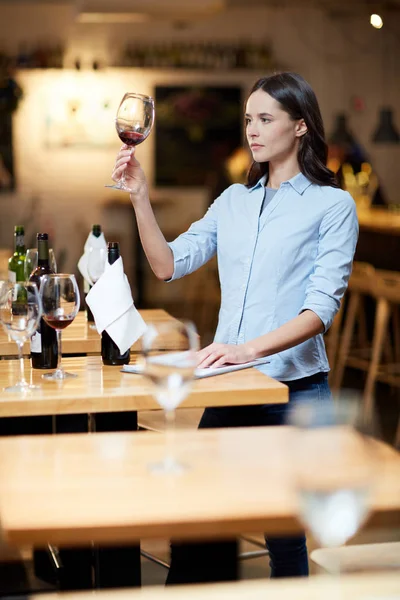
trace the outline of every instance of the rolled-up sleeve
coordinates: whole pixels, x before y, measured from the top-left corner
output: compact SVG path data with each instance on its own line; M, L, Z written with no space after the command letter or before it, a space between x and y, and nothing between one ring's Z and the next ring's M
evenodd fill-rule
M172 277L165 282L173 281L193 272L202 266L215 255L217 248L217 223L219 206L221 195L209 208L203 218L193 223L187 231L168 244L173 253L174 261L174 271Z
M305 301L300 311L311 310L320 318L324 326L325 332L329 329L339 308L342 297L346 290L352 267L353 259L357 243L359 230L355 204L350 194L344 191L341 200L331 207L324 216L320 225L318 251L313 272L310 276L306 291Z

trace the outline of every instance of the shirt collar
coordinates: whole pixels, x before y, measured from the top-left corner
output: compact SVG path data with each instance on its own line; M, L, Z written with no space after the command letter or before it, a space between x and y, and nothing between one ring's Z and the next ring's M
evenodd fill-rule
M288 183L296 190L294 191L298 192L301 196L307 188L311 185L311 181L302 173L300 172L292 178L286 182L284 183Z
M300 172L290 179L281 184L284 185L290 184L296 192L302 195L304 192L311 184L310 180L304 175ZM267 175L262 176L255 185L249 189L250 192L262 186L265 186L266 178L267 180Z

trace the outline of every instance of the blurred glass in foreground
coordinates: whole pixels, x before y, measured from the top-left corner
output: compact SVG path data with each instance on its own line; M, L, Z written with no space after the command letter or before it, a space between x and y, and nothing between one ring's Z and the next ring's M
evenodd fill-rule
M374 430L373 423L366 421L362 414L362 404L356 396L342 395L333 401L319 404L306 402L298 403L290 413L289 423L295 427L293 433L291 451L293 463L293 480L298 501L299 518L321 546L332 547L343 545L354 536L369 514L371 496L374 484L374 453L375 441L370 437Z

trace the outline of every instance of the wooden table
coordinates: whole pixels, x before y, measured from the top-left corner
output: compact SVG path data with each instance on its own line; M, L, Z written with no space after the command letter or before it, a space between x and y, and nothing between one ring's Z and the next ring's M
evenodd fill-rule
M0 417L23 417L45 415L132 411L161 409L151 393L151 384L143 377L139 375L121 373L120 367L102 366L101 356L64 358L63 365L67 370L77 373L79 377L61 382L44 381L41 377L43 371L30 369L30 360L25 360L26 380L42 385L40 391L23 394L4 393L3 388L16 382L19 375L19 362L15 360L0 361ZM187 407L196 407L255 404L284 403L288 401L288 387L254 369L247 369L195 381L192 392L181 405Z
M400 212L395 212L383 207L369 207L371 208L358 209L357 212L360 228L362 230L367 230L387 234L400 236Z
M400 600L400 576L398 572L388 571L386 572L342 575L338 578L321 575L299 579L251 580L207 585L163 587L162 586L139 589L100 591L95 592L31 595L30 600L99 600L253 600Z
M72 354L100 354L101 350L101 337L96 330L89 327L93 324L87 322L85 312L81 311L70 326L63 330L62 337L62 351L64 356ZM0 327L0 356L7 357L15 356L18 354L15 342L8 337L5 332L3 327ZM146 309L139 311L145 321L151 321L155 322L175 319L165 311L161 309ZM140 351L140 339L131 348L132 351ZM24 354L29 354L30 350L29 343L24 344Z
M293 490L293 431L289 426L200 430L193 432L175 432L174 455L190 467L184 474L173 476L155 475L147 467L165 456L165 435L156 433L100 433L93 435L66 435L13 437L0 439L0 513L4 539L15 545L70 544L131 542L143 538L170 538L180 539L235 536L239 534L264 531L272 535L298 531L297 502ZM372 496L372 514L381 527L386 519L400 519L400 455L390 447L377 443L373 453L377 464L374 492ZM352 431L345 429L346 443L355 439ZM321 470L327 461L321 452Z

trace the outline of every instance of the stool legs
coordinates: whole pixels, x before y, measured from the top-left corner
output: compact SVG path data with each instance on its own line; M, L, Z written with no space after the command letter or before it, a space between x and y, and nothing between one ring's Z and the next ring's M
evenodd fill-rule
M376 379L378 372L390 314L390 304L386 299L380 298L377 304L375 323L374 330L371 360L369 366L366 383L363 396L365 413L368 418L372 416L374 405L374 388Z

